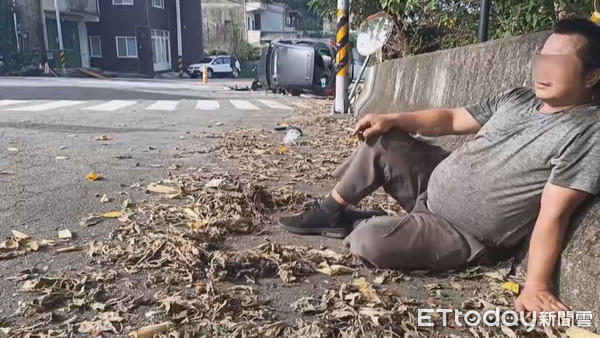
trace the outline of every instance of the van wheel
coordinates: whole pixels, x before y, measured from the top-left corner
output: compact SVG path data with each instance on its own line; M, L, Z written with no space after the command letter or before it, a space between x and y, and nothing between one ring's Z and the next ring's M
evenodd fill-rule
M290 96L299 96L301 95L301 91L296 89L292 89L290 91L289 89L289 93L292 95Z

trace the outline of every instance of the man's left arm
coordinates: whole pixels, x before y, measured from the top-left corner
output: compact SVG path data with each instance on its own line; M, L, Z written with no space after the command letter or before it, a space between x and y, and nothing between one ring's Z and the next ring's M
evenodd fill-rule
M552 294L552 277L557 262L562 252L564 239L572 214L576 209L590 194L583 191L559 186L551 183L547 183L542 194L540 211L530 241L526 283L522 292L515 302L516 311L565 311L569 309Z

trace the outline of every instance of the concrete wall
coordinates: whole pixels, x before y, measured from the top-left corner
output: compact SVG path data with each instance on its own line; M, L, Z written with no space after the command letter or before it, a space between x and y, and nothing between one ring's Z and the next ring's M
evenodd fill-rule
M238 3L225 0L206 0L202 2L202 17L204 41L204 49L208 52L215 50L221 50L227 52L232 48L235 40L246 40L246 13L242 2Z
M357 103L358 114L404 112L433 107L457 107L466 105L513 87L530 85L531 57L542 45L548 33L539 33L517 38L495 41L469 47L443 51L385 62L371 69L371 75ZM600 199L596 198L578 214L571 227L572 238L568 243L561 259L559 284L561 298L575 310L592 311L596 329L600 330L600 261ZM454 149L466 141L468 137L443 137L434 141L449 149Z
M38 3L33 0L24 0L16 2L17 23L18 25L19 41L21 48L25 48L27 50L42 50L44 47L42 22L41 13L42 13Z

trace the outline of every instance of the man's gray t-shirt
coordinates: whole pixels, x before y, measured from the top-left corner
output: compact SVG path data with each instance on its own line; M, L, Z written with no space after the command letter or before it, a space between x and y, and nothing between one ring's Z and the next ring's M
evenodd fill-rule
M538 109L542 104L531 88L517 88L466 108L479 124L483 126L475 138L456 150L437 166L431 176L428 186L428 206L431 211L452 223L460 230L472 235L482 243L489 246L508 247L515 245L530 233L539 213L542 192L547 182L559 186L596 194L600 188L600 110L598 106L585 105L555 114L540 113Z

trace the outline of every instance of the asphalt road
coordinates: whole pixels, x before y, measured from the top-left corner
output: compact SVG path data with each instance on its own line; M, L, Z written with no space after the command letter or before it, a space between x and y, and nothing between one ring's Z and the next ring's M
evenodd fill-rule
M179 164L182 172L210 166L212 154L199 154L213 142L207 135L239 126L250 127L269 127L292 113L293 102L283 97L264 93L236 92L223 89L228 82L223 80L204 85L190 81L165 80L125 81L54 79L22 79L0 78L0 235L10 238L13 228L39 239L57 239L57 230L69 229L80 243L96 240L106 240L111 230L111 221L87 228L77 223L90 214L118 210L125 199L136 201L145 198L144 188L151 182L168 177L170 165ZM42 251L15 259L0 261L0 317L12 314L17 309L17 282L5 279L22 270L32 268L57 272L79 269L86 262L85 251L63 254ZM84 176L94 170L104 177L102 181L88 182ZM111 141L95 141L99 135L110 135ZM112 202L100 203L101 195L107 195Z

